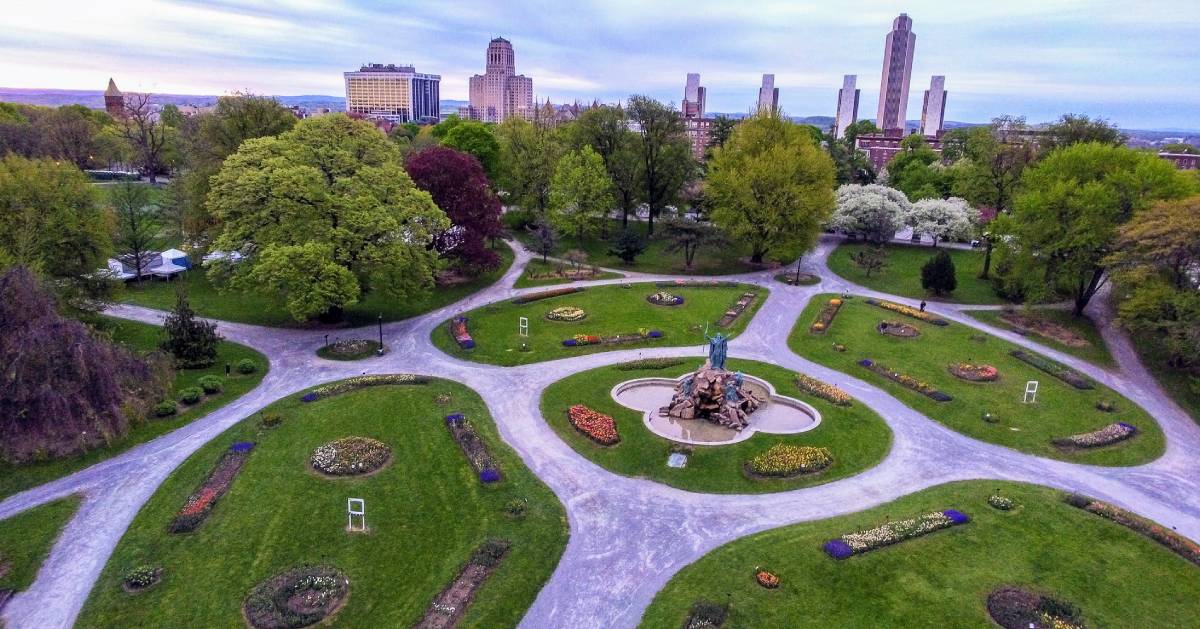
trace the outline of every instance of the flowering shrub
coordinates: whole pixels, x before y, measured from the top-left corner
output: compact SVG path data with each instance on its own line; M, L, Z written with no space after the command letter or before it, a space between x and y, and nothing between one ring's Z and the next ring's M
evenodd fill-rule
M471 349L475 347L475 343L468 330L468 318L460 316L452 319L450 323L449 330L450 334L461 349Z
M993 495L988 498L989 505L999 510L1006 511L1013 509L1015 507L1015 503L1012 499L998 495Z
M363 437L352 436L321 445L314 450L310 457L310 463L314 469L325 474L335 476L349 476L371 473L383 467L392 457L391 447L377 440Z
M612 417L597 412L583 405L574 405L568 409L568 418L571 424L580 432L597 443L608 446L618 443L620 439L615 423Z
M294 629L318 623L335 611L349 594L349 580L343 573L331 566L299 566L257 585L250 593L243 604L243 613L249 624L256 629Z
M836 386L828 384L816 379L801 373L796 373L796 384L798 388L810 394L840 406L849 406L853 403L851 396Z
M949 322L933 315L905 305L883 300L867 299L866 303L872 305L935 325L940 326L948 326Z
M755 578L758 584L763 587L769 589L773 589L778 587L781 582L777 574L764 570L758 570L755 575Z
M685 364L689 361L685 359L677 358L646 358L632 361L615 366L614 368L621 371L627 371L653 369L656 370L665 369Z
M1200 566L1200 545L1152 521L1110 504L1075 494L1071 494L1066 497L1067 503L1131 529L1159 543L1190 562Z
M384 375L368 375L360 376L318 387L301 397L302 402L311 402L366 387L385 385L428 385L429 379L425 377L412 374L386 374Z
M519 305L530 303L541 300L574 293L582 292L585 287L565 287L561 288L526 294L518 297L511 302L512 304Z
M659 291L647 297L648 302L655 305L666 306L677 306L684 303L684 298L665 291Z
M858 364L901 385L918 392L939 402L952 401L952 397L936 389L928 383L902 373L894 371L886 366L869 359L861 359Z
M193 531L206 519L218 500L229 488L239 472L253 447L251 442L240 442L223 454L209 474L197 490L193 492L173 520L169 528L171 533L181 533Z
M453 413L445 417L445 423L455 441L463 452L472 468L481 482L487 484L499 482L501 478L499 463L494 458L472 424L460 413Z
M1077 389L1085 390L1094 388L1094 384L1080 374L1058 363L1038 355L1019 350L1011 350L1010 355L1069 384Z
M952 509L947 511L928 513L915 518L889 522L878 527L844 535L839 538L825 542L824 551L835 559L845 559L855 554L860 554L906 540L922 536L935 531L969 522L969 518L961 512Z
M784 444L776 444L764 452L760 453L749 460L746 465L751 474L759 476L788 477L820 471L832 464L832 456L827 448Z
M1053 441L1054 445L1066 448L1089 448L1107 446L1127 439L1135 435L1137 431L1136 427L1124 422L1117 422L1108 425L1098 430L1057 439Z
M843 300L835 298L828 301L823 307L810 327L810 333L817 334L822 334L828 329L843 303Z
M951 374L961 379L977 382L991 382L997 379L999 374L997 369L990 365L977 365L966 362L960 362L947 367Z
M545 315L546 319L553 321L571 322L583 320L586 316L586 312L578 307L570 306L561 306L551 310Z

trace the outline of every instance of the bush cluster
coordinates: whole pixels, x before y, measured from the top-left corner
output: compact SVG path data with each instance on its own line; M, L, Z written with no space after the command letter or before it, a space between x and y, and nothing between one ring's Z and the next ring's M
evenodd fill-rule
M154 408L154 415L157 417L167 417L176 414L177 410L177 403L172 400L164 400L156 405Z
M246 375L251 374L257 371L257 365L252 359L246 358L240 360L237 364L236 368L239 373Z
M185 388L179 392L179 401L184 404L192 405L197 403L204 397L204 390L199 387L194 386Z
M126 572L123 577L123 582L128 589L135 590L139 590L150 586L157 582L160 571L157 567L149 565L139 565Z
M224 385L224 380L218 376L214 375L205 375L199 379L198 384L206 394L215 394L223 391Z

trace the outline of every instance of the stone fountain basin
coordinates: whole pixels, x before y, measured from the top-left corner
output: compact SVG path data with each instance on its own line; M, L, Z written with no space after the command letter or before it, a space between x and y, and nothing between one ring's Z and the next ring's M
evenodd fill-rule
M750 418L749 426L740 431L720 426L706 419L687 420L658 416L658 410L669 403L677 386L691 373L676 378L641 378L625 381L615 385L611 391L612 398L623 406L643 413L643 423L653 433L670 440L693 445L725 445L745 441L758 432L770 434L796 434L815 429L821 422L821 415L815 408L799 400L778 394L769 382L744 374L744 386L765 402Z

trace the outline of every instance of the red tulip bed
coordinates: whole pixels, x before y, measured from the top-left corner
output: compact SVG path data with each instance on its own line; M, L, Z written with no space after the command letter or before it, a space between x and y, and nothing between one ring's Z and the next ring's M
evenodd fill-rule
M468 330L468 318L459 316L452 319L449 328L450 334L461 349L471 349L475 347L475 343Z
M1200 566L1200 545L1160 525L1113 505L1076 494L1071 494L1066 497L1066 503L1112 521L1128 528L1166 547L1179 556L1192 563Z
M481 482L487 484L499 482L501 478L499 464L493 457L473 426L460 412L445 416L445 423L455 441L463 452Z
M232 484L255 445L250 442L238 442L223 454L202 484L191 494L183 507L176 515L169 527L170 533L188 533L199 527L211 512L219 498L224 495Z
M757 293L753 292L746 292L738 300L722 317L716 324L719 327L726 328L733 324L757 297Z
M615 423L612 417L599 413L583 405L573 405L568 411L568 417L571 424L580 432L598 444L609 446L617 444L620 440Z
M414 626L420 629L441 629L458 626L467 608L474 598L476 592L495 569L509 548L509 542L503 539L493 538L487 540L476 549L467 563L459 572L453 581L434 598L420 622Z

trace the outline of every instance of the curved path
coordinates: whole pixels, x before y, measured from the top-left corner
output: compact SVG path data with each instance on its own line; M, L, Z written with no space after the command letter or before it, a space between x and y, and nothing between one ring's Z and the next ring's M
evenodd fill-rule
M1138 512L1200 540L1200 463L1188 455L1200 451L1200 428L1164 394L1137 359L1128 340L1111 326L1104 326L1105 338L1121 369L1109 371L966 317L963 306L931 302L927 310L1048 355L1102 382L1142 406L1158 420L1167 436L1166 454L1152 463L1127 469L1086 466L1040 458L965 437L924 416L873 385L796 356L787 347L785 338L811 297L822 292L853 292L913 303L851 284L831 273L824 263L838 240L824 239L802 267L824 278L816 287L789 287L774 281L771 270L726 278L769 286L772 292L745 330L730 343L730 356L774 363L839 385L883 417L894 433L893 449L879 465L855 476L811 488L758 496L697 494L607 472L565 445L542 419L539 406L542 389L569 373L645 356L703 356L704 348L657 348L608 352L518 367L500 367L460 361L433 348L429 335L439 323L455 313L536 289L516 290L510 288L531 255L519 250L513 266L498 283L457 303L416 318L384 325L388 355L349 364L314 357L324 332L276 329L221 322L221 334L268 355L272 368L258 387L234 402L175 431L94 466L0 502L0 519L71 493L83 493L83 504L51 551L33 586L13 598L3 615L10 628L68 627L73 623L101 571L130 522L168 474L199 447L236 422L280 398L317 384L363 373L415 372L462 381L483 396L505 440L565 504L572 533L561 561L524 618L522 627L635 627L652 598L678 570L719 545L756 531L862 510L944 482L971 479L1001 479L1029 482L1086 493ZM164 312L118 305L109 314L158 324ZM582 283L592 285L668 278L622 271L627 278Z

